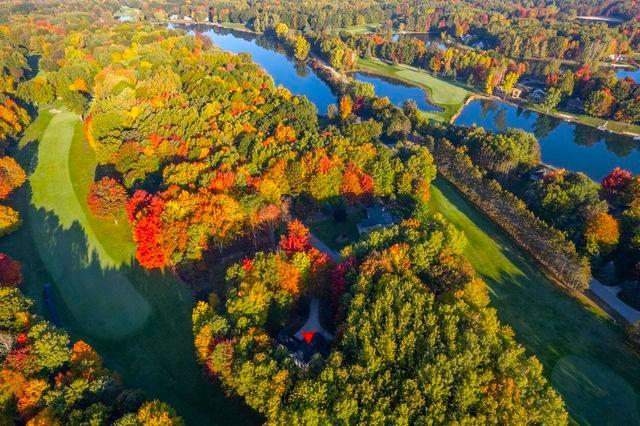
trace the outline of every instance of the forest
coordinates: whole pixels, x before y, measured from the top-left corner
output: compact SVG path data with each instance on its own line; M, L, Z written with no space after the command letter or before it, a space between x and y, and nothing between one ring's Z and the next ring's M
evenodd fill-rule
M511 92L531 71L531 58L549 60L541 75L548 95L537 107L552 110L579 96L588 115L633 124L640 124L640 85L599 67L612 54L632 55L640 46L638 2L543 2L527 7L518 2L406 2L361 0L355 2L133 1L67 2L14 0L0 11L0 200L0 239L12 238L38 217L23 201L33 193L39 150L27 147L42 115L71 114L81 131L69 137L96 160L85 193L73 188L90 220L124 233L133 255L125 267L147 280L144 286L165 285L152 277L168 277L187 289L191 323L171 331L186 334L195 367L231 402L265 423L534 424L564 425L576 421L575 400L569 404L548 359L521 341L522 336L496 307L494 289L469 261L478 235L468 235L436 209L437 180L445 179L515 245L549 281L564 287L553 296L575 301L582 311L608 318L597 302L584 302L584 292L594 275L604 281L628 281L618 296L632 306L640 306L640 176L618 167L597 183L583 173L557 168L534 180L543 158L537 137L516 128L497 132L432 120L409 101L399 107L350 75L366 57L414 66L446 80L479 87L487 95ZM28 282L42 261L27 262L0 250L0 423L48 424L183 425L186 414L172 407L173 400L130 388L111 357L76 335L77 327L64 331L68 308L55 309L65 286ZM233 54L215 45L206 34L165 25L171 18L239 24L274 41L299 65L306 65L333 89L336 102L325 111L280 84L247 53ZM393 32L431 31L441 39L471 37L487 41L487 49L471 49L456 43L445 48ZM358 234L340 234L340 251L319 239L319 218L338 227L353 222ZM608 321L593 337L608 349L610 332L627 347L623 328ZM585 14L619 18L621 25L579 23L575 17ZM121 22L123 7L140 11L139 21ZM391 222L363 232L361 226L381 215ZM93 278L107 280L115 266L103 267ZM314 314L319 317L316 329L304 329ZM372 32L346 31L374 24ZM637 345L632 327L627 337Z

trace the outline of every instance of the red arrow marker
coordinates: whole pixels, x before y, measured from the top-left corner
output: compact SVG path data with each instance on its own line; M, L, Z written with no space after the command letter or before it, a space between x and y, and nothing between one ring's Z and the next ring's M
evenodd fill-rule
M302 334L302 335L307 344L310 344L315 332L314 330L308 331L304 331L303 329Z

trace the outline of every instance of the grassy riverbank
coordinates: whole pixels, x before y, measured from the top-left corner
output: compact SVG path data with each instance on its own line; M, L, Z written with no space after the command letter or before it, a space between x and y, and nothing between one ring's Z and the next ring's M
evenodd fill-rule
M429 117L437 120L448 121L458 113L472 93L460 85L454 83L439 79L427 73L408 66L399 64L395 65L388 64L375 58L359 59L357 63L357 69L369 73L398 80L408 84L420 87L428 93L429 102L439 107L444 110L438 113L430 112L423 112Z
M54 290L54 301L63 325L75 339L82 339L93 345L103 356L107 366L120 374L128 387L143 389L149 396L166 400L191 424L255 424L256 416L237 402L226 398L221 390L205 379L195 360L191 328L191 311L194 301L190 291L170 273L143 270L133 262L134 246L127 220L116 222L96 219L87 211L86 194L94 176L96 163L92 151L84 141L83 124L78 115L65 111L43 109L23 138L16 156L30 173L29 184L20 189L14 200L23 217L24 224L18 231L0 240L0 249L26 264L24 292L35 300L38 311L48 317L43 300L43 286L49 282Z
M535 354L543 364L546 375L563 397L573 418L581 424L639 424L638 396L640 392L640 356L627 345L623 330L612 323L605 313L592 305L582 303L566 294L542 274L520 249L491 221L464 199L462 195L439 177L432 187L432 209L440 213L465 233L468 243L465 254L476 270L489 285L492 306L496 308L500 319L514 329L517 340L525 346L530 354Z

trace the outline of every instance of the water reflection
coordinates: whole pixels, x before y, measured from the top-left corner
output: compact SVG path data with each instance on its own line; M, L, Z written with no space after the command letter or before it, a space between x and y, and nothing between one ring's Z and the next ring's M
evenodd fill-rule
M307 64L289 57L284 50L272 41L265 37L256 35L217 28L206 27L203 34L211 39L214 44L225 50L235 53L247 53L251 55L253 61L257 63L271 75L277 85L281 85L290 90L293 94L306 96L316 107L320 114L325 114L329 105L336 103L336 97L332 92L329 86L314 73Z
M352 75L357 80L374 85L376 95L382 97L388 97L393 104L401 107L406 100L414 100L417 106L420 110L440 113L441 109L429 103L427 98L427 94L423 89L413 86L405 84L397 80L372 75L360 72L357 72Z
M503 103L491 101L475 101L468 105L457 119L456 124L480 126L492 131L500 131L510 128L519 128L534 133L540 142L543 162L575 171L582 171L596 180L600 180L611 170L616 167L621 167L640 174L640 143L629 137L601 131L587 126L566 122L550 116Z

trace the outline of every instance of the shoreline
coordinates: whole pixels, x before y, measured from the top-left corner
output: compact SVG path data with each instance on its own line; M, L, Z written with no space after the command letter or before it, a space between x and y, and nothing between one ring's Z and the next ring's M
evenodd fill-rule
M539 114L543 114L570 123L584 125L608 133L630 138L640 137L640 125L629 124L613 120L607 120L596 117L587 116L596 122L590 122L579 116L569 112L551 111L547 112L536 108L522 101L481 93L474 88L463 87L471 93L449 118L442 114L451 108L451 105L444 105L435 103L429 89L413 82L404 80L392 75L382 72L377 72L366 68L358 67L351 72L363 71L378 76L397 80L402 83L425 90L428 96L429 103L443 110L442 112L434 114L450 124L454 124L456 120L470 103L477 100L490 100L525 109ZM217 22L202 22L180 20L176 21L160 22L162 24L195 25L201 25L256 35L264 35L264 33L255 32L247 28L236 28L227 26ZM388 66L404 68L417 72L423 73L448 84L452 83L423 69L405 64L394 64L377 57L372 57ZM311 65L312 60L319 61L342 79L349 78L348 74L344 74L327 65L323 59L311 53L305 62ZM616 127L623 127L627 130L609 128L605 129L599 128L607 122Z

